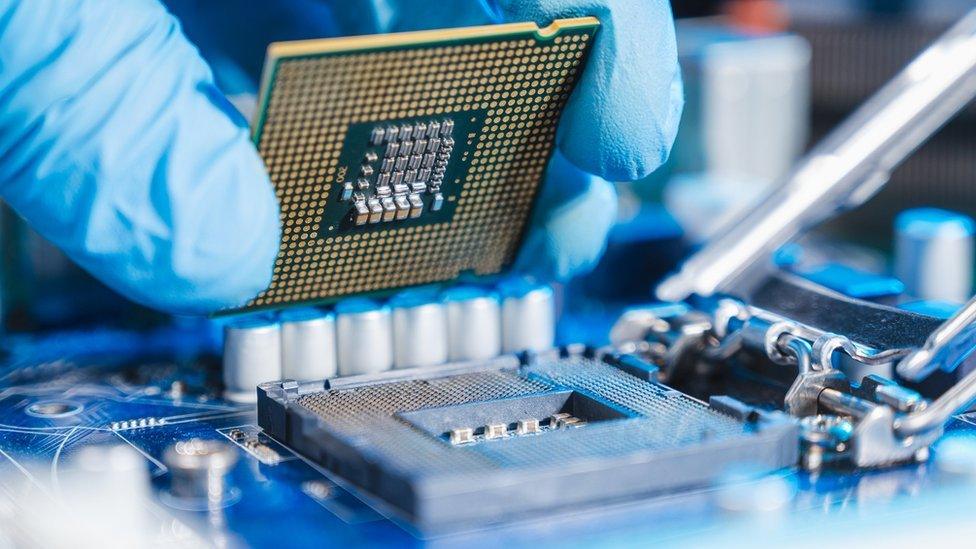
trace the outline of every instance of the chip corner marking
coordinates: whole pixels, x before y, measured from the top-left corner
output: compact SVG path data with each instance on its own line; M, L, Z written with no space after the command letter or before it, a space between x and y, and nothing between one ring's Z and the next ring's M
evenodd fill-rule
M535 33L536 39L542 41L554 39L561 36L581 30L585 31L590 35L594 34L602 24L596 16L582 16L571 18L557 19L544 26L537 26Z

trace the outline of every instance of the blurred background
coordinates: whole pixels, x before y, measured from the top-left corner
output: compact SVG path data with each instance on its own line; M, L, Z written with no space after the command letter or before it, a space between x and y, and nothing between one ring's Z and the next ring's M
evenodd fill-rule
M736 212L747 207L783 176L798 157L974 3L969 0L674 0L680 57L686 85L686 109L672 157L664 167L642 181L619 184L620 217L609 241L606 257L595 271L570 283L564 295L588 296L602 302L632 303L650 300L652 285ZM156 323L159 317L120 298L85 274L5 207L0 218L0 313L4 330L18 332L80 325L109 317L126 326ZM909 207L937 206L976 216L976 106L971 106L893 174L890 184L867 204L822 227L824 233L860 243L884 258L890 246L894 214ZM578 339L572 332L561 339Z

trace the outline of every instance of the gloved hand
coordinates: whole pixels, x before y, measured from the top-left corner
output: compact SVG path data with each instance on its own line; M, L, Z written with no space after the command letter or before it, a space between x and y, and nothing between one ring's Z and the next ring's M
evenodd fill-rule
M277 201L262 163L250 141L248 125L214 85L210 69L181 32L176 20L155 0L0 0L0 195L40 233L86 269L134 301L176 312L202 312L243 302L267 286L280 240Z
M666 160L675 136L683 104L683 87L677 61L674 27L668 0L478 0L489 19L480 22L456 14L457 6L466 2L432 2L428 0L395 0L393 11L380 8L391 3L387 0L359 0L376 7L371 11L378 28L383 32L494 22L534 21L543 27L555 19L595 15L601 23L587 66L563 114L557 139L560 149L572 163L589 173L613 180L636 180L649 174Z
M558 146L569 162L555 156L516 269L547 279L564 279L591 269L599 259L616 213L616 194L609 180L634 180L646 176L666 160L675 136L683 104L683 90L677 62L674 29L668 0L453 0L445 3L426 0L281 0L264 4L275 9L228 9L235 0L167 0L169 6L187 22L187 31L213 63L238 68L217 73L224 88L239 89L256 86L261 68L260 53L267 41L342 34L365 34L524 21L545 25L558 18L594 15L602 22L587 67L564 111L557 137ZM258 35L213 31L218 28L260 28ZM228 12L236 19L226 24ZM242 76L251 82L241 86Z
M593 269L602 253L616 214L616 193L607 180L635 180L646 176L666 161L675 137L683 105L683 88L677 61L674 28L668 0L488 0L488 5L505 21L533 21L543 26L554 19L592 15L602 22L586 67L563 113L557 135L558 148L567 159L588 174L581 173L556 155L550 164L548 180L541 197L543 208L537 208L532 230L523 247L518 267L538 274L564 278Z
M68 255L118 291L141 303L176 312L202 312L242 303L268 284L279 237L277 204L259 158L249 142L246 124L220 93L207 66L156 0L0 0L0 194L44 236L64 249ZM645 175L661 162L671 145L681 104L669 11L664 0L642 5L635 0L580 0L482 3L360 0L286 0L248 4L233 1L169 0L169 4L221 76L223 89L238 92L255 82L266 42L273 40L475 24L499 18L548 20L558 17L595 13L604 22L590 64L567 108L557 140L571 162L601 176L630 179ZM564 277L591 265L599 255L614 212L614 194L608 182L573 171L555 159L542 200L520 265L539 274Z

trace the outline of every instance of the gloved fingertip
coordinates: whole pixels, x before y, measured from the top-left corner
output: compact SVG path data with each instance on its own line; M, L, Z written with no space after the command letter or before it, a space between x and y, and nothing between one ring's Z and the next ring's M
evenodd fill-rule
M139 286L149 290L142 298L152 300L148 305L170 312L184 314L201 314L243 306L269 286L280 244L279 210L272 186L255 151L242 148L221 161L227 169L221 176L222 181L211 183L213 200L201 198L203 204L214 204L219 201L220 206L196 208L190 204L183 204L181 218L174 228L169 252L171 271L161 269L153 284Z
M530 20L543 25L559 17L595 16L600 22L588 53L585 66L563 111L557 136L558 147L573 163L585 171L610 180L635 180L645 177L667 161L676 133L683 104L683 96L672 13L668 0L495 0L507 20Z
M573 164L585 171L611 181L634 181L646 177L668 161L678 129L684 105L684 91L680 71L675 66L666 95L660 101L637 97L607 100L598 116L593 116L594 108L590 96L585 93L573 96L565 109L557 138L559 149Z
M0 35L0 44L17 54L4 57L0 79L6 104L0 115L0 151L0 191L6 201L40 233L95 276L126 297L155 308L178 313L203 313L241 305L268 286L279 243L279 215L275 195L246 123L215 85L209 68L183 34L177 21L155 0L120 2L41 0L16 6L17 31Z
M616 192L612 184L601 178L582 172L556 154L547 175L546 187L540 200L534 220L516 264L516 271L545 280L564 281L589 271L596 265L604 249L607 235L616 218L617 206Z

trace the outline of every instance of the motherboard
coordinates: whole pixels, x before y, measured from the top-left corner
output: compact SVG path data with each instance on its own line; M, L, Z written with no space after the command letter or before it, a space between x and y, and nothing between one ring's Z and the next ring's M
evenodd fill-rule
M185 323L148 331L90 330L15 339L4 363L0 409L0 523L4 539L24 545L69 546L80 537L133 545L306 547L329 543L365 546L443 546L555 544L570 538L580 543L664 543L691 546L748 542L758 523L770 543L794 544L804 539L869 540L876 528L897 532L906 511L937 528L967 515L960 499L969 485L972 458L947 444L926 461L875 469L780 467L799 449L782 436L796 426L773 419L769 440L762 433L775 390L753 391L753 404L705 403L653 380L660 373L640 362L613 363L568 351L533 362L515 356L441 371L441 381L425 376L397 380L393 371L372 388L361 379L308 387L278 384L261 389L278 400L256 408L223 400L218 341L206 324ZM396 391L407 385L427 385L430 392L484 377L509 384L521 384L526 395L499 417L513 422L492 431L503 420L478 415L491 400L466 409L463 404L420 409L438 412L434 419L403 413L409 423L397 423L390 411L422 407ZM408 484L372 484L389 475L431 483L440 463L394 452L394 443L410 441L449 457L456 451L467 472L430 493L464 498L457 506L423 508L434 500L407 498ZM546 389L554 383L596 383L595 390L645 387L622 395L630 407L588 407L597 396L585 389ZM371 419L352 409L321 423L311 422L336 402L355 402L371 392L386 392L387 399L362 403L387 409ZM976 436L976 416L962 413L945 427L950 437ZM512 471L512 484L485 485L471 467ZM337 453L348 430L357 428L370 442L351 453ZM410 505L423 514L439 509L445 520L426 530L411 520ZM526 376L574 371L574 365L583 365L579 381L551 378L543 383ZM486 517L493 508L484 495L502 489L512 496L496 500L505 519ZM438 393L439 404L479 398L476 393ZM306 416L306 436L280 415ZM201 469L221 480L215 488L199 478ZM546 442L547 452L525 454L535 441ZM600 467L587 467L586 454L601 456ZM608 377L586 382L587 372L609 373ZM610 328L585 317L594 333ZM584 437L600 443L594 448L575 444ZM360 487L361 473L376 474ZM649 441L647 454L633 450ZM751 458L770 458L760 467ZM562 446L560 459L548 453Z

